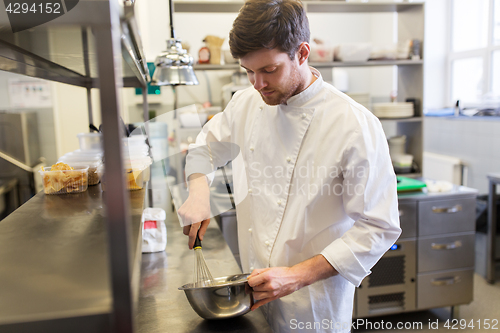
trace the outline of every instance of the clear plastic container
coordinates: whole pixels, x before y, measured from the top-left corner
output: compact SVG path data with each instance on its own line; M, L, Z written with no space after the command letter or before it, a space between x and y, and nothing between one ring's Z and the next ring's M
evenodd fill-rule
M60 159L64 159L70 161L101 161L103 155L99 153L86 154L78 152L70 152L60 157Z
M139 190L144 188L144 184L147 180L146 181L145 176L149 170L149 166L137 167L131 168L130 166L126 166L125 169L126 182L128 190ZM100 178L101 184L101 189L105 192L106 184L106 179L104 171L104 165L102 164L97 168L97 172Z
M77 134L78 140L79 138L80 149L84 151L87 150L102 150L101 135L102 137L101 133L81 133Z
M97 156L102 157L104 153L103 150L84 150L78 149L68 154L80 155L87 156Z
M88 185L90 186L99 184L100 178L97 172L97 168L102 164L102 160L94 161L76 161L69 159L65 159L64 157L58 160L58 162L62 162L67 164L75 169L84 167L88 167Z
M129 137L128 137L123 140L126 145L133 146L140 146L145 145L147 146L145 142L146 140L146 136L144 135L133 135Z
M53 194L76 193L87 191L88 185L88 167L71 170L58 170L52 171L49 169L39 171L41 176L45 194Z

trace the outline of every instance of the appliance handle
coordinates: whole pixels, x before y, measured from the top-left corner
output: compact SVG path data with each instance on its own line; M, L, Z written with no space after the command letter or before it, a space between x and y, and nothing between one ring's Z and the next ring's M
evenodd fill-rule
M461 211L462 211L462 205L458 204L452 207L439 207L433 206L432 208L432 212L435 213L455 213Z
M440 278L432 279L430 283L436 286L452 285L460 282L460 278L459 276L456 276L452 277Z
M462 246L462 242L457 240L457 241L449 243L442 244L432 243L431 246L433 250L447 250L454 249L458 248Z

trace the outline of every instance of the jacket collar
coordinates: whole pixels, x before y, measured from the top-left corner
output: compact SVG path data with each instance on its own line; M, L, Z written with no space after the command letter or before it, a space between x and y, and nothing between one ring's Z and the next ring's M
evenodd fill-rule
M309 101L314 98L321 88L323 83L322 77L319 71L313 67L309 67L312 73L317 79L308 87L303 91L298 94L291 97L286 101L286 106L297 107L301 107L305 105Z

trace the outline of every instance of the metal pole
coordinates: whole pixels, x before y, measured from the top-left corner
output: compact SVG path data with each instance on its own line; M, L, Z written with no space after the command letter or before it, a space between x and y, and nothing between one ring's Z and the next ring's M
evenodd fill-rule
M148 143L149 147L151 148L151 144L149 126L149 109L147 99L147 86L142 88L143 102L143 113L145 128L146 135L148 139ZM147 190L148 196L148 205L149 207L153 207L153 190L151 186L151 181L149 181ZM150 156L152 156L151 150L149 149Z
M147 99L147 87L143 87L142 89L143 101L143 112L144 122L146 126L146 133L149 133L148 128L149 115L149 111Z
M119 3L115 1L109 1L109 25L105 24L95 27L94 32L96 43L103 131L106 183L106 191L103 196L106 209L106 218L108 233L110 273L113 302L112 327L114 332L125 333L134 333L134 307L132 285L130 242L130 225L129 198L125 183L122 146L123 128L120 118L119 90L123 84L122 78L121 37L119 11Z
M489 185L488 208L488 222L487 245L487 267L486 278L488 283L494 284L496 280L495 272L496 266L496 208L497 196L496 192L497 184L493 179L489 179Z
M170 22L171 38L175 39L176 37L174 28L173 23L173 10L174 12L173 0L169 0L169 16Z
M87 29L86 27L82 27L82 39L83 55L85 70L85 76L90 79L90 66L89 55L88 40ZM89 124L94 125L93 118L92 102L91 95L91 87L87 85L87 94L88 112Z
M89 124L90 124L94 125L93 116L92 102L91 93L91 88L87 87L86 90L87 90L87 94L88 112Z

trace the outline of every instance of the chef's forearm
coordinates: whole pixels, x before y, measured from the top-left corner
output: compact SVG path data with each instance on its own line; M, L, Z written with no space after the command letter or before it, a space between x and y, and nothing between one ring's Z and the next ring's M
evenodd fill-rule
M196 174L191 174L188 178L188 183L190 195L191 194L205 193L208 189L209 188L207 180L206 175L201 173L194 173Z
M320 254L302 262L291 267L291 269L299 273L301 277L301 288L312 284L315 282L325 279L338 274L334 267L326 260L324 256Z

